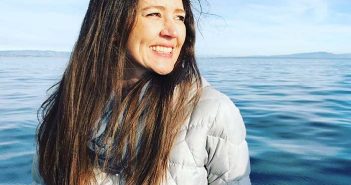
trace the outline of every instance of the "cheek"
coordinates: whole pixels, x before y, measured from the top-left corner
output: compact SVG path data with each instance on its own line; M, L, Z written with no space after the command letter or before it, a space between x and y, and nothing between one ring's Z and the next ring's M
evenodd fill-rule
M142 37L141 33L144 31L142 26L140 20L136 19L136 22L129 35L129 37L127 43L127 48L131 55L135 54L140 46L141 40L142 42Z
M132 36L135 44L139 46L141 50L147 49L150 44L156 39L159 34L159 30L161 29L158 29L157 25L153 24L141 23L140 24L136 26L134 30L134 34Z
M130 55L134 58L136 58L135 54L136 52L136 42L132 34L129 36L129 38L127 44L127 50Z
M135 26L130 33L128 38L127 45L127 49L129 52L133 52L135 45L137 41L137 35L136 33L137 27Z
M179 42L182 47L184 43L186 38L186 30L185 25L181 27L180 26L179 37Z

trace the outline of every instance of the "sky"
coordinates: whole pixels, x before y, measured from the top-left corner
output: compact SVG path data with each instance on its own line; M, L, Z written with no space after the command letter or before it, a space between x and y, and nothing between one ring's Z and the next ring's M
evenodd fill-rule
M351 53L351 0L206 0L202 0L203 13L199 20L197 31L196 53L201 56L237 56L260 55L271 55L321 51L336 53ZM0 0L0 50L41 50L70 51L77 38L82 20L88 5L88 0Z

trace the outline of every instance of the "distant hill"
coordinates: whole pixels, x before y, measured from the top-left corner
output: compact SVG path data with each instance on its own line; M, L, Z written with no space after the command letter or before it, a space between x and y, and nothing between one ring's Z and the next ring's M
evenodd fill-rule
M0 57L68 57L70 56L70 52L66 52L50 51L32 50L12 50L10 51L0 51Z
M242 58L283 58L302 59L351 59L351 53L341 54L337 54L326 52L309 52L307 53L299 53L284 55L276 55L258 56L251 56L239 57Z
M235 57L227 56L199 56L202 58L224 58L222 57L229 58L281 58L302 59L351 59L351 53L341 54L335 54L327 52L309 52L307 53L300 53L284 55L271 55L251 56ZM13 50L9 51L0 51L0 57L68 57L70 56L70 52L47 51L38 50Z
M323 59L336 58L334 59L343 58L351 58L351 53L347 54L335 54L327 52L311 52L307 53L299 53L287 55L282 55L270 56L272 57L276 57L293 58L313 58Z

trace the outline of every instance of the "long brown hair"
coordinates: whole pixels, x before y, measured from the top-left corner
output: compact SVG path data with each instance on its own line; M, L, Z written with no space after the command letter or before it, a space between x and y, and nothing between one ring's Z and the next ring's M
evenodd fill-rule
M196 64L194 51L195 37L194 19L189 0L183 0L183 5L186 12L185 22L186 28L186 39L173 71L164 76L149 72L124 94L125 90L122 81L125 77L125 70L129 58L126 48L128 37L133 27L138 0L91 0L86 14L84 18L79 36L71 55L70 60L61 80L54 86L54 90L51 95L41 106L41 119L37 135L39 162L39 171L45 183L49 185L54 184L90 184L94 182L94 168L98 168L107 173L113 173L109 170L110 164L123 164L123 176L127 184L160 184L165 178L171 149L179 129L185 121L198 101L201 84L200 74ZM102 126L101 121L106 112L108 108L109 115L102 139L104 150L98 148L92 152L88 145L91 140ZM102 166L99 162L101 152L104 160ZM142 132L137 131L142 126Z

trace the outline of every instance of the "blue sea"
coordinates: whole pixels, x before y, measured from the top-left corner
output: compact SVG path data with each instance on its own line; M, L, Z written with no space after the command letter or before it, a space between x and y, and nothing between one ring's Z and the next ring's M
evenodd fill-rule
M251 163L251 180L253 185L351 185L351 60L343 59L307 59L261 58L198 58L199 66L203 76L215 87L230 97L240 109L247 128L247 140L249 144ZM32 156L35 150L34 137L38 123L36 113L40 105L48 95L45 91L60 78L67 63L68 57L0 57L0 184L30 184Z

